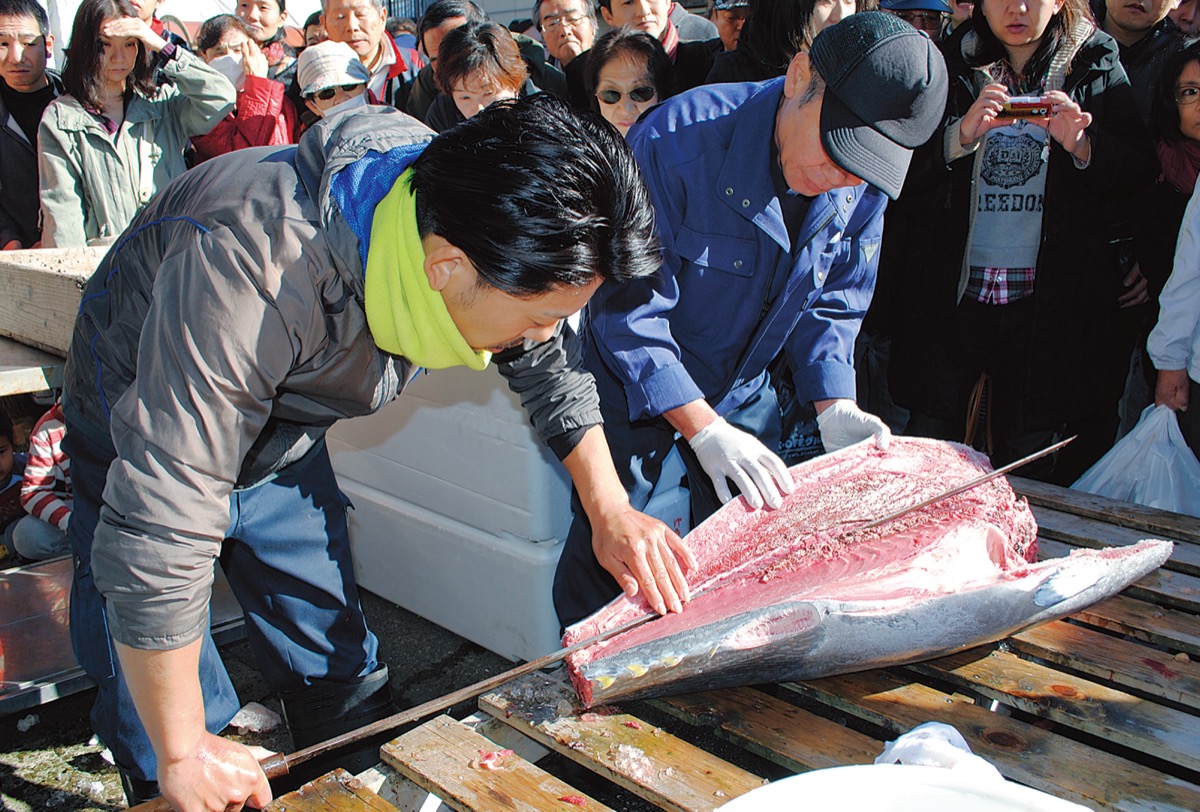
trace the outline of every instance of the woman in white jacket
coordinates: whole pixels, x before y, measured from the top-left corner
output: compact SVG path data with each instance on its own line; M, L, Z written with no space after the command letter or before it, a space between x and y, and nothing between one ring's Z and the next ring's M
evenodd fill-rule
M1200 402L1200 283L1200 183L1189 200L1180 231L1175 254L1173 270L1160 297L1160 313L1158 321L1149 337L1147 347L1157 372L1155 404L1165 404L1177 413L1181 430L1192 451L1200 458L1200 409L1189 411L1189 403Z

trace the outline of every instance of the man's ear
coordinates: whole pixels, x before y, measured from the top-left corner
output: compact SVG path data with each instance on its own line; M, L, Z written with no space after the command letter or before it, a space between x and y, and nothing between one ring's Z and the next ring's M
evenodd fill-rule
M462 250L441 238L435 238L425 241L425 252L424 269L432 289L436 291L445 291L455 276L461 275L465 267L466 256Z
M53 34L46 34L44 38L45 44L45 49L46 57L49 58L53 56L53 47L55 39Z
M784 94L787 99L797 98L807 87L812 75L811 65L808 53L804 51L800 51L794 56L789 64L785 77Z

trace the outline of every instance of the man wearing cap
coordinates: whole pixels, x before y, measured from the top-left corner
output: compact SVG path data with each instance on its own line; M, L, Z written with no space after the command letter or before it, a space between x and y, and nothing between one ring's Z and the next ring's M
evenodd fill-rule
M933 42L894 16L873 12L847 18L817 35L810 52L797 54L784 77L762 83L710 85L673 97L649 112L628 136L655 206L664 259L658 274L620 286L603 285L588 309L584 334L585 363L596 377L614 460L634 506L645 506L656 486L664 459L675 445L687 467L693 522L701 521L739 490L752 506L778 506L793 483L777 454L781 415L765 369L781 352L789 362L798 399L814 405L824 446L830 451L873 436L882 447L890 435L882 422L856 407L852 353L858 326L872 294L885 202L900 193L913 149L929 139L942 116L948 86L944 63ZM556 608L564 626L575 622L615 596L618 586L596 562L606 543L593 537L583 511L577 509L553 585Z
M371 76L354 51L345 43L326 40L305 49L298 58L297 79L301 96L307 108L317 117L326 117L360 107L369 103L366 88Z
M947 0L881 0L880 5L881 9L902 19L935 41L940 41L943 37L945 22L953 11Z
M708 41L709 48L715 52L736 50L741 31L749 12L749 0L710 0L709 19L715 26L717 31L717 36Z

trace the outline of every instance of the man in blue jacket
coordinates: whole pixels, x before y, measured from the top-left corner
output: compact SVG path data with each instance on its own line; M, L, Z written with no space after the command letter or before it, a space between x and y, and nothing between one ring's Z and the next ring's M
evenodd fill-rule
M705 86L666 101L635 126L628 136L656 210L663 260L659 273L621 286L604 285L588 307L584 338L585 362L597 379L614 458L633 505L645 507L656 486L665 457L676 444L688 471L694 521L699 522L739 490L753 507L778 506L794 485L777 452L781 428L777 398L766 369L782 353L800 401L814 405L824 447L834 450L874 435L882 446L889 438L885 425L856 406L852 347L873 290L886 197L899 195L913 149L930 138L944 110L947 82L943 59L928 39L891 14L871 13L852 16L819 34L810 52L796 55L783 78L762 83ZM616 595L619 585L602 564L610 555L603 537L593 537L585 513L578 509L556 575L554 596L561 623L573 624Z

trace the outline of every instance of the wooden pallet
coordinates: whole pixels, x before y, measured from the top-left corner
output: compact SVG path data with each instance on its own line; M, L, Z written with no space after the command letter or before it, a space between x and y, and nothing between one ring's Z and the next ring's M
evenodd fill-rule
M699 693L584 713L573 706L574 694L562 677L531 674L479 699L491 729L524 739L586 767L604 780L665 810L707 812L763 783L763 776L871 762L888 740L928 720L956 726L971 746L1009 779L1097 810L1200 810L1200 615L1200 522L1190 519L1018 479L1013 486L1029 497L1040 526L1039 546L1042 557L1063 556L1073 549L1128 544L1149 536L1176 540L1175 553L1165 566L1118 595L1065 620L1032 628L1007 640L904 668L871 671L812 681ZM693 744L715 738L734 744L745 757L722 759ZM423 785L442 798L456 790L456 779ZM393 753L388 761L408 770L418 750L405 757ZM459 758L470 756L470 748L460 748Z

